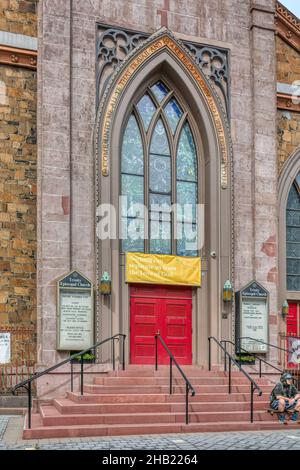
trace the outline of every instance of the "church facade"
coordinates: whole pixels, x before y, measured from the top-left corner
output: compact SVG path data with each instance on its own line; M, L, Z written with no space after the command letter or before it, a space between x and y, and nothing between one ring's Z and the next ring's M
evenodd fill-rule
M37 240L36 257L37 291L36 330L37 366L44 369L68 357L77 347L58 349L58 280L76 270L93 285L93 335L95 343L118 333L126 334L126 362L133 364L149 364L154 362L154 334L158 331L169 340L182 364L208 365L208 336L235 341L237 328L237 307L234 295L253 281L268 293L265 328L269 344L281 345L280 334L299 335L298 241L297 213L299 201L297 176L300 169L299 104L295 102L293 84L299 74L299 20L274 0L183 1L179 0L131 1L115 0L65 1L39 1L38 11L37 126ZM198 282L148 282L128 281L128 253L150 260L171 258L175 262L201 260ZM38 390L41 396L49 397L66 378L58 374L54 382L41 378ZM111 349L103 348L97 355L97 370L110 367ZM110 280L111 295L101 294L102 279ZM191 212L169 211L174 205L189 205ZM282 306L287 301L291 304L287 321L282 315ZM229 285L233 290L232 300L225 301L224 288ZM266 357L273 361L278 359L276 350L269 348ZM220 362L219 352L213 350L213 363ZM246 336L252 336L256 331L253 327Z

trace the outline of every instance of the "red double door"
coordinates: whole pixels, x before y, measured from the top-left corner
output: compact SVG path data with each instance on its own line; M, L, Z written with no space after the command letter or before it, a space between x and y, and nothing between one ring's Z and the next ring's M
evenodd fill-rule
M192 289L184 287L140 285L132 285L130 288L130 362L133 364L155 364L155 341L154 336L159 331L162 337L179 364L192 364ZM162 345L158 341L158 360L159 364L169 364L169 357Z

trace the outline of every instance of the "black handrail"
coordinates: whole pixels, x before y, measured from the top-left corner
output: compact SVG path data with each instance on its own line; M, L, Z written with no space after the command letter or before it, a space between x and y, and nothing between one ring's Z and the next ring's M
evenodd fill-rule
M258 342L272 347L279 350L286 352L293 353L293 351L283 348L280 347L276 345L260 340L250 337L239 337L238 340L238 347L240 347L240 343L242 339L249 339L255 342Z
M239 345L239 349L238 350L240 355L242 351L249 355L250 355L259 360L259 376L261 379L262 375L262 369L261 364L262 362L273 368L281 373L283 372L283 370L275 366L259 356L255 353L250 352L244 348ZM237 347L235 343L229 340L223 340L220 342L225 344L225 349L228 349L226 348L227 342L235 347ZM224 369L226 372L227 368L227 364L226 355L224 358Z
M83 355L88 352L92 349L96 349L109 341L112 341L113 349L113 370L115 370L115 351L114 344L115 340L120 340L122 337L122 370L125 370L125 341L126 335L122 334L117 334L115 335L95 344L87 349L79 352L72 355L68 358L55 365L48 368L41 372L35 373L28 379L19 383L13 387L12 394L15 395L16 391L20 388L26 388L28 395L28 429L31 429L31 407L32 409L31 397L32 393L31 388L31 383L40 377L49 373L65 364L69 362L71 363L71 391L73 391L73 359L79 356L81 357L80 378L80 389L81 395L83 395L84 375L84 370L83 366L84 362Z
M212 336L208 338L209 344L209 371L211 371L211 340L215 341L216 344L223 350L225 354L229 359L229 374L228 393L231 394L231 365L232 363L237 366L239 370L243 373L250 382L250 394L251 398L250 405L250 420L252 424L253 421L254 391L257 390L260 397L262 394L262 390L247 372L242 368L240 364L238 364L234 358L224 347L216 338Z
M172 369L173 361L176 366L185 381L186 385L186 424L189 424L188 405L188 401L189 389L191 392L191 396L195 396L196 392L184 373L166 344L159 333L158 332L155 336L155 350L156 354L155 365L155 370L158 370L158 339L159 339L164 348L167 352L170 358L170 394L172 394L172 382L173 378Z

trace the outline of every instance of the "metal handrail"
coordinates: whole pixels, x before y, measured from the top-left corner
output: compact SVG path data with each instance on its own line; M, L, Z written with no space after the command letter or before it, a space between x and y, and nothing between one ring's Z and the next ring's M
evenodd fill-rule
M84 362L83 355L93 349L95 349L101 346L109 341L112 341L112 347L113 351L112 355L113 363L113 370L115 370L115 346L114 344L115 340L120 340L122 337L122 370L125 370L125 341L126 335L122 334L117 334L115 335L95 344L87 349L79 352L72 355L68 358L44 370L44 371L33 374L29 379L25 380L14 386L12 390L12 394L15 395L16 391L20 388L24 388L27 390L28 398L28 429L31 429L31 414L32 402L31 398L32 394L31 389L31 383L36 380L40 377L49 373L67 363L71 362L71 368L70 372L71 376L71 390L73 393L73 359L80 356L81 357L80 380L80 389L81 395L83 395L84 383L84 370L83 366Z
M239 345L239 353L242 351L252 356L260 361L259 364L259 376L261 379L262 375L262 371L261 364L262 362L273 368L281 373L283 372L283 370L275 366L259 356L257 354L250 352L244 348ZM236 347L236 344L233 342L229 340L223 340L220 342L225 344L225 350L226 348L226 344L228 343ZM225 372L227 369L227 359L225 355L224 368Z
M240 364L238 364L234 358L224 347L216 338L212 336L208 338L209 344L209 371L211 371L211 340L215 341L216 344L223 350L225 354L229 359L229 374L228 393L231 394L231 363L235 364L238 368L246 377L250 382L250 394L251 398L250 405L250 420L253 424L253 419L254 391L257 390L260 397L262 394L262 390L247 372L242 368Z
M173 378L172 369L173 361L176 366L185 381L186 385L186 424L189 424L188 406L189 404L188 400L189 390L191 391L191 396L195 396L196 393L193 387L190 382L187 378L182 369L177 362L175 358L162 338L159 332L155 336L155 348L156 353L155 366L155 370L158 370L158 339L159 339L162 345L167 352L170 358L170 394L172 394L172 382Z

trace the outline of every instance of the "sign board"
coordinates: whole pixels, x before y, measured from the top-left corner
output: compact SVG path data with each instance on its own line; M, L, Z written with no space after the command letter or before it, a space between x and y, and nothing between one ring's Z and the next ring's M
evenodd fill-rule
M240 291L236 293L236 343L238 346L238 337L250 337L254 340L246 339L241 340L240 346L250 353L266 353L268 350L268 345L258 342L261 341L268 342L268 333L269 317L268 313L269 307L269 295L266 289L256 281L253 281Z
M300 338L298 338L288 337L288 351L289 349L288 358L288 365L295 365L299 366L300 362Z
M0 364L4 364L12 362L11 361L11 333L7 332L1 332L0 335Z
M57 350L79 351L87 349L94 344L94 309L93 284L79 272L74 270L58 280L57 285Z
M126 282L170 285L199 286L201 285L201 259L198 257L185 257L169 255L162 255L126 252Z

